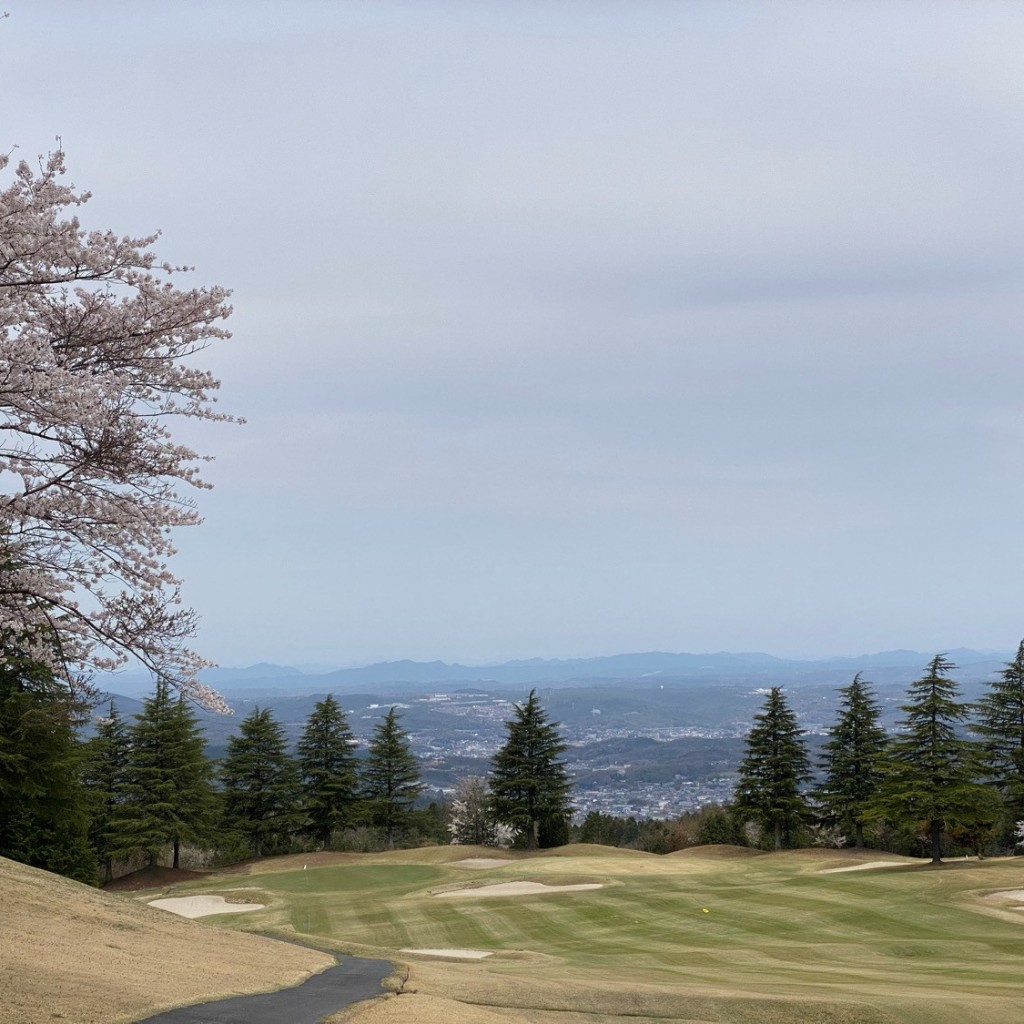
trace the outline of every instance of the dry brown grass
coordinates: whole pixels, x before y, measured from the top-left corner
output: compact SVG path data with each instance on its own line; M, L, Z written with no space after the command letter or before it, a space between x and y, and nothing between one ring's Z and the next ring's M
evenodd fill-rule
M133 897L109 894L0 857L0 1024L116 1024L133 1021L170 1007L294 985L334 962L323 953L178 917L149 907Z
M688 858L715 859L745 858L763 856L765 852L756 849L724 844L711 844L702 846L690 847L675 851L666 855L670 857L679 858L683 857Z
M593 977L573 983L560 976L556 966L548 976L534 964L529 977L520 973L503 975L479 964L430 964L412 963L401 994L359 1004L328 1018L329 1024L557 1024L722 1024L725 1020L733 1024L898 1024L900 1018L867 1003L807 999L803 1000L739 997L727 991L689 989L638 982L626 972L619 979L602 981Z

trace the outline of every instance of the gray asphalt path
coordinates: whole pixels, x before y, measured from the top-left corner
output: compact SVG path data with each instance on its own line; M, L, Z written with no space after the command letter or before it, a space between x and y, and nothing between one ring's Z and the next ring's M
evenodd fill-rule
M388 960L340 958L339 964L311 977L298 986L271 993L237 997L171 1010L147 1018L139 1024L316 1024L322 1018L350 1004L382 995L381 982L394 968Z

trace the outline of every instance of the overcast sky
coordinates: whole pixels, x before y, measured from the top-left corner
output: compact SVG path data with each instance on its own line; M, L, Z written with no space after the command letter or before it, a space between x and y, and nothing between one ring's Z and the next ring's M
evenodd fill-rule
M226 3L7 0L0 28L0 147L30 158L63 140L73 183L95 193L82 222L128 234L161 228L160 257L196 265L195 282L234 288L233 338L204 355L223 380L221 404L248 425L204 424L187 436L215 458L200 504L206 523L181 534L176 567L203 622L197 649L226 665L259 662L348 664L403 657L471 662L644 650L758 650L797 657L893 649L1014 648L1024 632L1024 67L1024 5L1014 2L700 2L525 0Z

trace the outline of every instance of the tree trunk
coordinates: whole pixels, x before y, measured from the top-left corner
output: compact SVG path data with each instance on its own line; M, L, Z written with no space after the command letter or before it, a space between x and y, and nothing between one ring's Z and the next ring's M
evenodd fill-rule
M930 823L931 849L931 863L936 864L941 863L941 849L942 821L933 819Z
M864 847L864 828L862 823L858 822L855 825L855 848L859 849Z
M774 848L777 852L782 849L782 821L776 820L774 824Z
M537 850L539 843L539 819L532 819L527 832L527 850Z
M179 869L180 865L180 839L176 836L173 841L173 852L172 869Z

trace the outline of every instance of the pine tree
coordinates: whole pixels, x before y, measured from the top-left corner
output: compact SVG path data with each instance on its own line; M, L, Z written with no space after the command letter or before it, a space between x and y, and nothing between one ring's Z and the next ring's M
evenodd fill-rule
M751 815L758 825L771 832L776 851L792 844L796 828L809 817L809 808L801 791L803 786L811 777L809 759L795 715L788 706L781 687L770 689L762 712L754 717L754 725L746 739L746 754L739 768L739 778L734 797L738 809Z
M281 845L303 825L297 766L287 751L283 729L268 709L257 708L241 723L239 734L229 738L227 755L222 765L221 778L223 783L225 821L229 827L245 836L255 857L261 857L268 848Z
M346 823L350 816L356 797L357 775L357 759L354 752L355 739L344 712L332 695L328 695L316 704L308 719L297 747L298 762L305 808L311 830L315 833L325 850L330 846L332 832Z
M85 706L56 680L49 666L34 659L21 644L8 636L0 644L0 855L90 884L96 883L96 860L88 839L88 798L79 778L84 751L75 731L85 712Z
M928 835L932 862L940 863L943 833L951 826L973 826L994 820L999 814L998 800L991 790L976 781L981 769L978 747L957 734L957 727L969 717L969 706L957 700L960 691L949 673L956 667L942 655L937 655L929 664L926 674L909 687L897 738L891 745L886 761L884 778L871 807L872 815L890 820L922 823Z
M175 696L166 680L158 679L154 695L146 700L130 732L130 752L128 770L128 799L112 824L123 853L139 849L146 854L150 866L155 864L161 850L170 845L172 849L172 868L180 867L180 850L183 842L200 842L209 837L212 828L215 800L212 778L214 769L205 752L205 742L196 717L183 696Z
M986 773L991 778L1002 795L1009 823L1024 819L1024 640L1022 640L1014 660L1006 664L998 679L990 683L990 691L976 704L978 718L972 729L980 736Z
M514 827L525 836L526 848L532 850L563 838L570 811L569 799L572 786L565 764L559 757L567 749L556 725L550 722L536 694L532 689L527 700L523 705L514 705L514 718L505 722L507 734L506 741L492 758L490 780L495 819Z
M103 883L113 881L113 859L126 842L118 834L117 822L124 820L123 805L128 797L130 752L130 730L112 699L106 716L100 719L96 735L87 744L83 778L90 800L90 818L89 837L100 863Z
M859 672L849 686L839 689L840 709L828 741L823 745L824 757L820 766L825 771L825 778L816 795L826 821L855 836L855 847L864 847L864 829L863 812L876 792L882 777L881 758L888 741L886 732L879 724L880 707L869 684L863 681Z
M406 820L422 788L418 763L410 748L408 736L400 726L395 707L391 707L382 722L376 725L362 772L362 794L371 822L383 830L387 849L393 849L395 834L402 822Z

